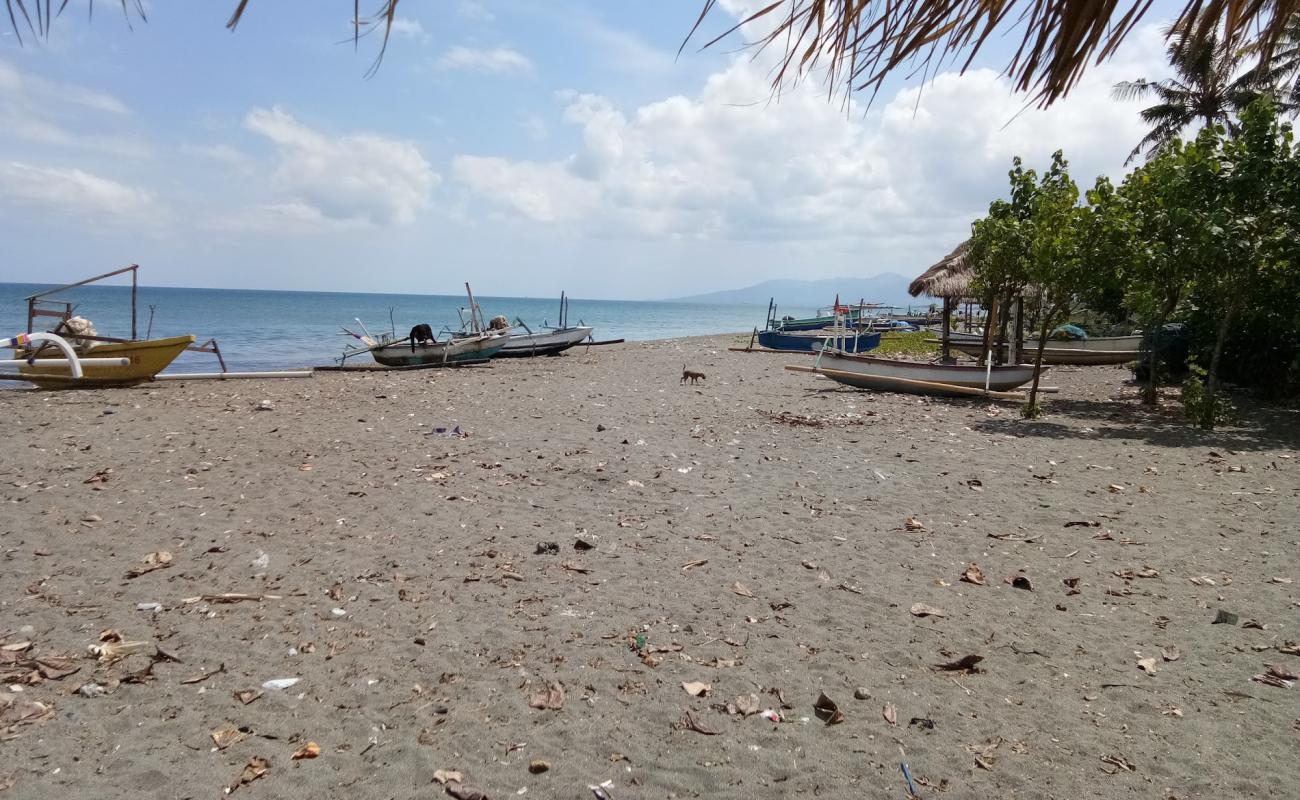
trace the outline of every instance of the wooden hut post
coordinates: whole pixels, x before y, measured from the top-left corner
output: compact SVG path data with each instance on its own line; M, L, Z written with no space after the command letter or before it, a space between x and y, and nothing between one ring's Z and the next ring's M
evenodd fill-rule
M952 359L950 353L950 342L951 314L953 302L952 297L944 296L943 301L942 336L941 351L941 356L943 363L951 363Z

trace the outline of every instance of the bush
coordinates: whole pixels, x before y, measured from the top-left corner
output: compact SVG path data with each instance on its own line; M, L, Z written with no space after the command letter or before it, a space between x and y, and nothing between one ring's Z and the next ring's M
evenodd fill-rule
M1219 425L1231 423L1236 420L1236 410L1221 388L1212 399L1205 386L1207 371L1192 363L1189 367L1189 375L1183 383L1181 397L1186 418L1192 423L1205 430L1211 430Z

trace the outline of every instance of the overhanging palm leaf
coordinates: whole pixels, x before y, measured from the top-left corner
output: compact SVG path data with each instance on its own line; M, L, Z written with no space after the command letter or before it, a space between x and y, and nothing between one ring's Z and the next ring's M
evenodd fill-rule
M965 53L960 69L965 70L994 33L1010 29L1021 39L1005 70L1018 91L1032 92L1041 105L1048 105L1071 90L1089 65L1110 58L1150 8L1150 0L1058 0L775 0L706 44L706 48L747 24L771 20L774 25L753 44L760 49L771 45L784 54L773 78L773 89L814 72L823 71L832 90L837 86L848 92L879 89L887 76L902 67L924 70ZM1293 15L1300 11L1300 0L1187 0L1175 26L1181 29L1180 43L1195 50L1216 36L1226 52L1239 53L1248 44L1261 63L1271 63L1274 49L1285 40ZM68 6L68 0L4 0L13 31L20 35L19 15L34 35L48 36L51 18ZM372 14L362 14L360 0L353 0L354 41L383 22L383 40L375 68L387 48L399 0L372 0L378 6ZM702 12L687 37L688 42L718 5L718 0L703 0ZM144 19L143 0L118 0L129 21L133 13ZM238 0L227 26L235 29L250 5L250 0Z

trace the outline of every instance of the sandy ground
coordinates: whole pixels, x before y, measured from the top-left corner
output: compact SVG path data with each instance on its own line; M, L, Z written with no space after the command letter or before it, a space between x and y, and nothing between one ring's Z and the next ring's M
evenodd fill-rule
M905 761L921 798L1300 797L1300 691L1251 681L1270 666L1300 672L1286 642L1300 640L1300 416L1275 409L1248 408L1239 427L1202 435L1165 413L1139 411L1121 368L1055 369L1049 382L1062 387L1042 421L1021 422L1014 405L858 392L779 368L799 357L729 353L727 336L637 344L447 372L321 374L309 381L166 384L116 391L0 393L7 434L0 456L0 787L5 798L218 798L243 775L236 797L436 797L435 771L460 771L462 796L585 798L603 781L611 798L906 797ZM120 638L144 651L101 663L88 650ZM813 707L825 692L843 717L828 725ZM700 387L678 384L683 361L708 375ZM935 667L979 655L975 672ZM986 585L960 580L970 563L980 566ZM458 425L465 438L430 436L433 427ZM260 688L278 677L299 679L288 689ZM1212 624L1219 609L1238 615L1236 624ZM311 741L320 756L293 760Z

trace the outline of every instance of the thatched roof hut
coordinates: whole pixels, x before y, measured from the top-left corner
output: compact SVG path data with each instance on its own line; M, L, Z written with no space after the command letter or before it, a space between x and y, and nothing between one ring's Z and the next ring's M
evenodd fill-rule
M969 257L970 240L966 240L911 282L908 292L915 297L925 295L959 301L968 296L973 273L973 266Z

